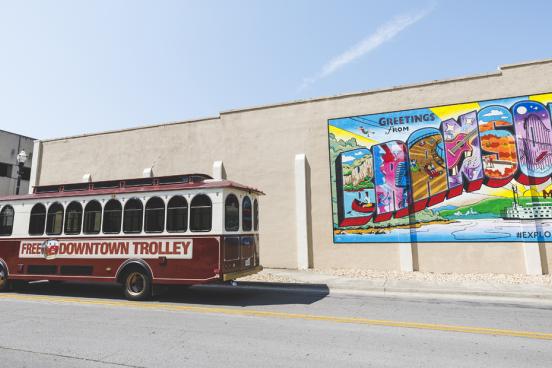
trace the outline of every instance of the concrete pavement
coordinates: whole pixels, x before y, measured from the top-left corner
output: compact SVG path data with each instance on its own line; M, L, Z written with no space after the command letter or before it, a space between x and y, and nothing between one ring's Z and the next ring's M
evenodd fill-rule
M3 338L0 344L0 367L210 367L215 366L236 367L251 366L276 367L550 367L552 363L552 317L552 308L546 303L533 303L528 299L521 303L476 301L341 294L290 291L267 288L263 290L239 287L213 288L209 287L173 288L149 302L137 303L122 300L119 288L113 286L66 284L57 285L35 284L24 292L0 294L0 323Z

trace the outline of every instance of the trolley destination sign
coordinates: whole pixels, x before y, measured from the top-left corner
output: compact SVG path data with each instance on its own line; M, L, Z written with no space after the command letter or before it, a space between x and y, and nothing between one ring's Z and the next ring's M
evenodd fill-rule
M193 249L193 239L179 238L150 240L136 238L138 239L103 239L93 240L73 239L60 241L53 239L46 240L41 242L24 240L20 242L19 258L44 258L48 259L63 258L125 258L129 257L152 258L165 257L169 259L192 259Z

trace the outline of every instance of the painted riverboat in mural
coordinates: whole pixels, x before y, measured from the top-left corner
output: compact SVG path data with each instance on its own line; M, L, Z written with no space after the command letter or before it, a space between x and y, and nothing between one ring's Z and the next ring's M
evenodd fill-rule
M552 219L552 202L539 201L539 198L532 197L536 201L521 203L517 187L513 185L512 189L513 197L513 202L512 206L505 209L502 214L502 218L506 219L517 220L549 219Z
M531 229L550 229L552 225L552 187L550 179L552 172L552 94L540 94L493 100L333 119L328 120L334 232L334 242L369 243L423 242L499 242L552 240L551 231L544 231L541 237L523 237Z

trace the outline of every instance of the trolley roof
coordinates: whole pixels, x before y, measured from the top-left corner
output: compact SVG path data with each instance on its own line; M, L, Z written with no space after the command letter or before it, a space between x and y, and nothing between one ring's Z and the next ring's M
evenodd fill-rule
M128 179L104 181L72 183L40 186L34 187L33 194L0 196L0 201L8 201L43 198L55 198L77 196L86 196L146 192L200 189L233 188L261 195L265 195L259 189L247 186L228 180L216 180L205 174L191 174L189 175L179 175Z

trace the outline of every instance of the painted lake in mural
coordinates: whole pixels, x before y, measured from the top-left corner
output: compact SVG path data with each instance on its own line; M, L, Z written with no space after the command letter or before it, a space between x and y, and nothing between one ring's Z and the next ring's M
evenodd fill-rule
M552 241L552 220L539 220L535 222L525 222L512 220L508 221L501 221L497 224L496 219L473 219L471 220L460 220L450 223L436 224L418 228L407 228L393 229L380 234L361 234L347 233L334 235L335 242L354 243L360 243L365 242L367 237L371 237L371 242L460 242L471 241L475 238L479 240L486 241L520 242L527 241Z

